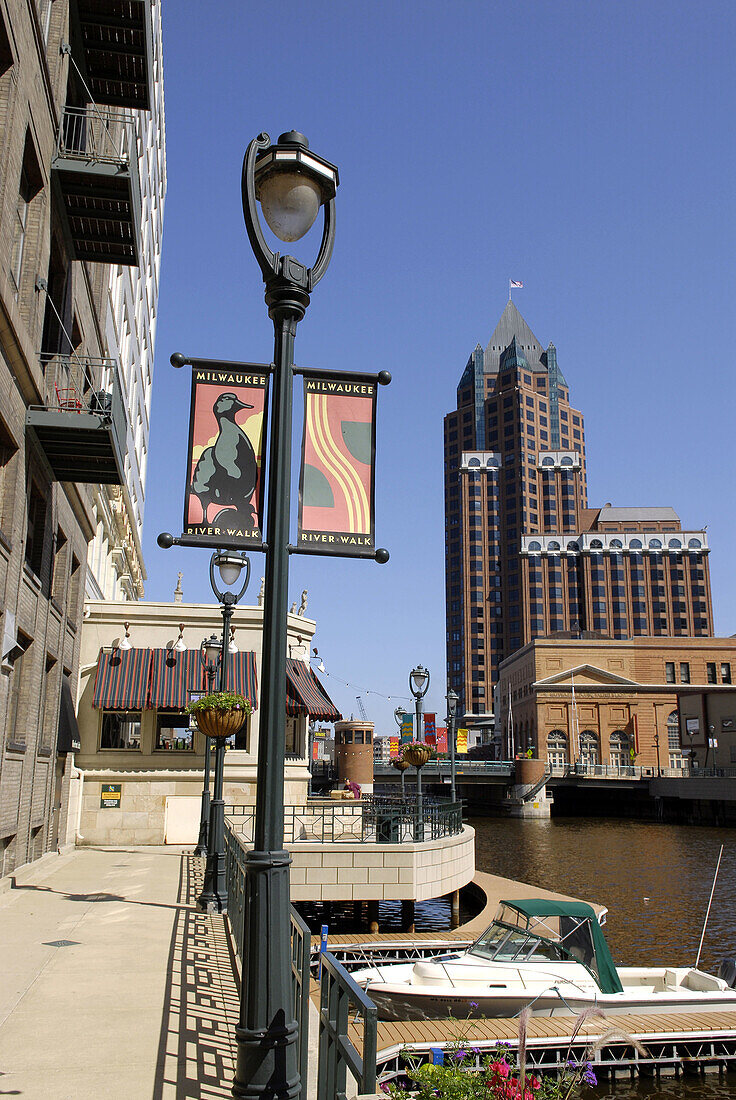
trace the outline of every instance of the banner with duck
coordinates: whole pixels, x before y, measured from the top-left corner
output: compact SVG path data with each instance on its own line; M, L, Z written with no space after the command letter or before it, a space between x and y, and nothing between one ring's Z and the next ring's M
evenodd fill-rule
M256 545L262 542L264 480L262 467L266 444L266 422L269 373L260 365L224 365L220 367L193 365L188 457L183 530L186 535L223 535Z
M347 555L373 549L375 545L375 461L377 382L366 378L312 376L304 369L304 420L298 518L298 546L312 548L320 552Z

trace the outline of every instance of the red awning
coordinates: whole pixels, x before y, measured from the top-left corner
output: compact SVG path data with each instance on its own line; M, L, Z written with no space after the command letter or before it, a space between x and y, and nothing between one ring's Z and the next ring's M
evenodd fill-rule
M92 706L103 709L141 710L147 707L149 693L151 666L151 649L136 649L122 650L117 648L111 651L100 650Z
M342 716L334 705L320 682L309 666L297 659L287 658L287 714L291 716L307 714L313 718L325 721L338 721Z
M206 692L206 681L198 650L179 651L172 649L141 649L100 651L93 701L93 706L103 709L135 710L154 709L183 710L191 700L191 692ZM227 685L228 690L242 694L257 708L257 685L255 652L229 653Z

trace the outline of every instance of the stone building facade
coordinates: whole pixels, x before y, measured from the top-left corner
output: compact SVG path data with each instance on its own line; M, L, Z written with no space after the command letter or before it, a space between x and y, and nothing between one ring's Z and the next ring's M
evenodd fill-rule
M133 112L150 111L153 94L152 26L159 4L148 0L112 6L105 20L96 20L90 6L75 0L8 0L0 6L0 603L2 607L0 677L0 876L58 846L66 833L65 752L75 746L72 699L77 684L88 544L95 534L94 498L97 484L124 484L127 417L118 370L104 331L111 268L141 265L141 208ZM115 51L104 48L108 35L116 39Z
M535 639L501 664L496 720L502 755L531 752L557 766L572 764L684 768L696 760L698 767L736 764L736 638L664 638L641 637L624 640Z
M223 625L217 605L136 601L88 601L82 639L78 715L81 749L74 757L68 843L196 843L204 767L204 736L195 731L184 708L194 692L206 689L199 657L201 642L214 632L219 636ZM309 718L331 722L341 718L309 667L310 644L316 628L314 621L290 613L287 620L287 652L301 655L287 658L285 805L302 806L306 801L309 776ZM255 806L256 772L260 732L258 698L261 664L262 607L238 606L234 613L229 687L239 687L256 708L225 754L224 797L227 805ZM124 685L115 674L114 666L117 660L134 663ZM242 685L231 683L238 667L245 671Z

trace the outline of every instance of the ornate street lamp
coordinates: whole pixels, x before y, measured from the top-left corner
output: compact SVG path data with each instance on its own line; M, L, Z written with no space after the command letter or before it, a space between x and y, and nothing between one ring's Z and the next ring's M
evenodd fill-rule
M228 901L225 862L223 785L225 738L220 737L216 739L213 793L210 810L207 859L203 887L196 904L199 911L226 912ZM234 608L246 591L250 576L250 562L245 552L216 551L210 559L210 581L213 592L220 604L223 620L219 691L227 691L228 654L230 634L230 623ZM246 576L237 594L229 590L237 585L244 569ZM216 575L216 569L219 574L219 583Z
M311 291L326 271L333 249L335 229L335 195L339 180L337 167L311 152L305 136L293 130L281 136L274 146L263 132L250 143L245 154L242 177L243 212L249 240L265 282L265 299L274 329L271 447L269 458L260 712L254 843L246 858L245 924L240 1016L236 1036L238 1046L233 1095L258 1100L297 1100L301 1089L298 1061L298 1038L291 983L289 868L291 860L283 845L286 669L286 631L288 586L293 364L295 332L309 304ZM322 206L324 225L317 260L310 268L291 256L274 252L267 244L258 214L259 201L267 223L279 239L289 243L305 236Z
M194 855L206 857L208 853L210 802L209 780L210 768L211 739L205 735L204 783L202 792L199 836ZM222 649L221 641L213 634L208 638L203 639L200 649L200 661L205 674L208 694L213 693L215 676Z
M422 718L423 706L423 700L429 688L430 678L429 671L420 664L413 669L409 676L409 687L415 699L416 727L416 740L419 744L424 742L424 735ZM421 775L421 767L417 767L416 771L417 777L417 839L421 841L424 837L423 806Z
M447 725L450 757L451 769L451 800L454 804L456 800L456 757L455 734L456 711L459 698L458 694L451 688L447 692L446 698L447 710Z

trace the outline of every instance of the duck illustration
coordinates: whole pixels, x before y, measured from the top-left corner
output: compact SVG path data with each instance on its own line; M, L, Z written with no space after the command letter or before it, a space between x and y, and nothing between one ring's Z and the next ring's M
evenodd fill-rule
M250 501L256 486L258 470L254 449L248 437L234 419L238 411L255 407L242 402L233 392L219 394L212 408L220 429L214 443L203 451L194 469L191 490L201 503L205 522L209 523L208 512L211 505L216 504L224 508L216 514L213 524L237 525L242 529L254 529L255 517Z

